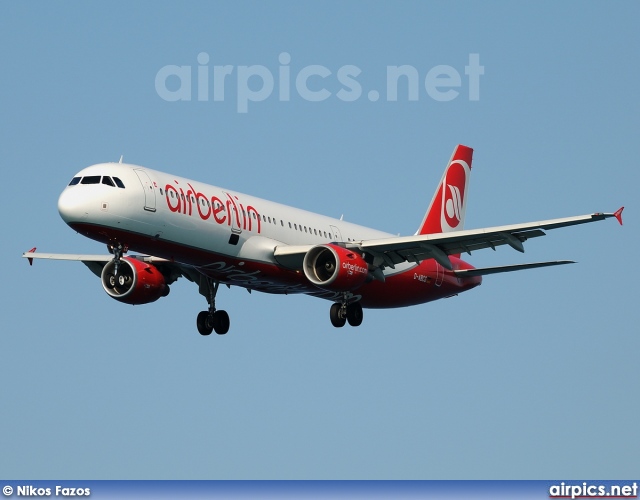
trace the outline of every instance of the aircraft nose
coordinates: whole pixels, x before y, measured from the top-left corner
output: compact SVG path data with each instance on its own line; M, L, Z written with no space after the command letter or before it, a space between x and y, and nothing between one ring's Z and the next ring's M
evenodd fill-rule
M71 187L67 187L61 194L58 200L58 210L61 217L67 224L78 221L88 216L88 211L86 205L83 201L81 196L78 196L78 192Z

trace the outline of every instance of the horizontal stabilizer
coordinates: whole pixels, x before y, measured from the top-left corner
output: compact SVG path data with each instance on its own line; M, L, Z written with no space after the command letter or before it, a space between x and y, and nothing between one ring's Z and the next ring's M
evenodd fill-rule
M481 276L500 273L545 267L576 263L573 261L554 261L523 264L474 269L458 270L453 271L456 276L461 277Z

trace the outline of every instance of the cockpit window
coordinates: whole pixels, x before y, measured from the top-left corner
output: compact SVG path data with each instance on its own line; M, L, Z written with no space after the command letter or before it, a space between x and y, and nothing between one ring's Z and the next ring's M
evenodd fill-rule
M115 187L115 185L111 178L107 176L103 176L102 179L102 184L109 185L107 186Z
M117 177L113 177L113 181L114 181L118 188L122 188L124 189L125 187L122 181Z
M101 176L86 176L82 178L81 184L99 184L101 179Z
M71 186L75 185L79 183L81 179L81 177L75 177L70 181L69 186Z

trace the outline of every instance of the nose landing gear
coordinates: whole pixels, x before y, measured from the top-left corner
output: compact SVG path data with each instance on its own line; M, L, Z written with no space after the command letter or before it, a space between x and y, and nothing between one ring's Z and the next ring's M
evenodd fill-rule
M108 251L114 255L114 272L113 276L116 277L118 276L118 273L121 262L122 255L128 251L128 247L119 243L113 244L107 244Z

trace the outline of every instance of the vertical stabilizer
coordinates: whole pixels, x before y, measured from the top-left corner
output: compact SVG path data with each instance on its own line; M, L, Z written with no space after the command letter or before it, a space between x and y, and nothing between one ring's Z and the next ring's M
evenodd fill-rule
M432 234L463 230L467 201L468 187L471 169L473 149L459 144L455 149L423 220L416 234Z

